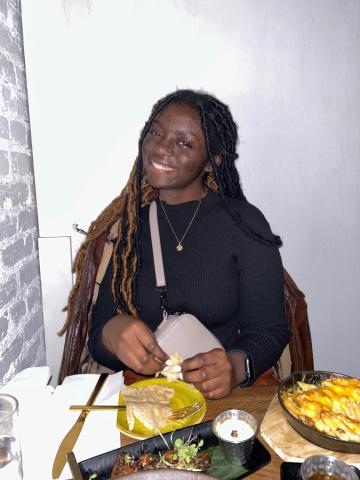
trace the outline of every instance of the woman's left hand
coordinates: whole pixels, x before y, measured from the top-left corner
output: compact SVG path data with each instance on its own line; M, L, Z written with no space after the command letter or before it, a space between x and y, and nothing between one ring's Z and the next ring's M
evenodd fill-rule
M241 352L229 353L222 349L217 348L205 353L198 354L193 357L186 360L182 363L182 371L184 380L195 385L199 390L203 392L206 398L212 399L216 399L224 397L230 394L233 388L239 383L244 380L245 365L245 357Z

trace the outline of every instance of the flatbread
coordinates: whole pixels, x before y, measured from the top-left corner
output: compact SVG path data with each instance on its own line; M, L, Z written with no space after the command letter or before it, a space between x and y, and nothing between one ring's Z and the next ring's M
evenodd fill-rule
M145 387L138 387L140 388L123 386L121 394L122 393L126 407L127 421L131 432L134 428L135 417L148 429L157 431L157 430L166 425L172 413L172 411L169 405L170 398L173 396L174 390L166 386L160 385L152 385Z

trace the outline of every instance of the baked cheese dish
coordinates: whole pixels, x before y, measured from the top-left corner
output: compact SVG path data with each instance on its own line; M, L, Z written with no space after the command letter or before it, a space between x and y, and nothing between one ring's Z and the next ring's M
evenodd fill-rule
M321 382L320 386L313 385L302 382L297 382L298 388L293 392L286 393L283 397L283 401L288 410L297 418L301 420L308 425L315 428L321 432L346 441L360 442L360 380L355 378L336 377L332 377Z

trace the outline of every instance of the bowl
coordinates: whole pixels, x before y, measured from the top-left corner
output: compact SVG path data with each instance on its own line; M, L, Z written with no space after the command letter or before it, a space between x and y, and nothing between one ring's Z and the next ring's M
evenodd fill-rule
M335 480L358 480L358 476L355 470L348 464L332 456L320 455L315 455L305 459L301 466L301 473L303 480L310 480L313 478L332 478Z
M246 411L235 409L230 409L219 414L213 421L212 426L212 430L214 434L218 439L219 443L222 447L225 455L230 462L236 465L244 465L249 461L252 453L254 441L258 430L258 423L255 417Z
M347 453L360 454L360 443L356 442L342 440L323 433L307 424L293 415L287 408L283 401L284 394L297 388L297 382L300 381L316 385L320 385L320 382L334 376L341 377L350 378L350 376L327 371L300 371L298 372L294 372L281 383L278 388L278 398L284 414L289 424L303 437L312 443L329 450Z

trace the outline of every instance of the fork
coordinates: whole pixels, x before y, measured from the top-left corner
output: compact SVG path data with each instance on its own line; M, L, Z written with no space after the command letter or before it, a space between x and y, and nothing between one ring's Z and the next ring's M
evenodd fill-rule
M171 420L178 420L194 414L201 410L203 403L204 402L200 401L192 405L182 408L183 409L174 410L171 416L170 417Z
M174 410L173 411L170 417L171 420L178 420L194 414L201 410L203 405L203 401L199 401L191 405L187 406L180 409ZM126 406L112 405L93 405L89 406L83 405L71 405L69 410L85 410L89 411L98 410L116 410L120 411L126 409Z

